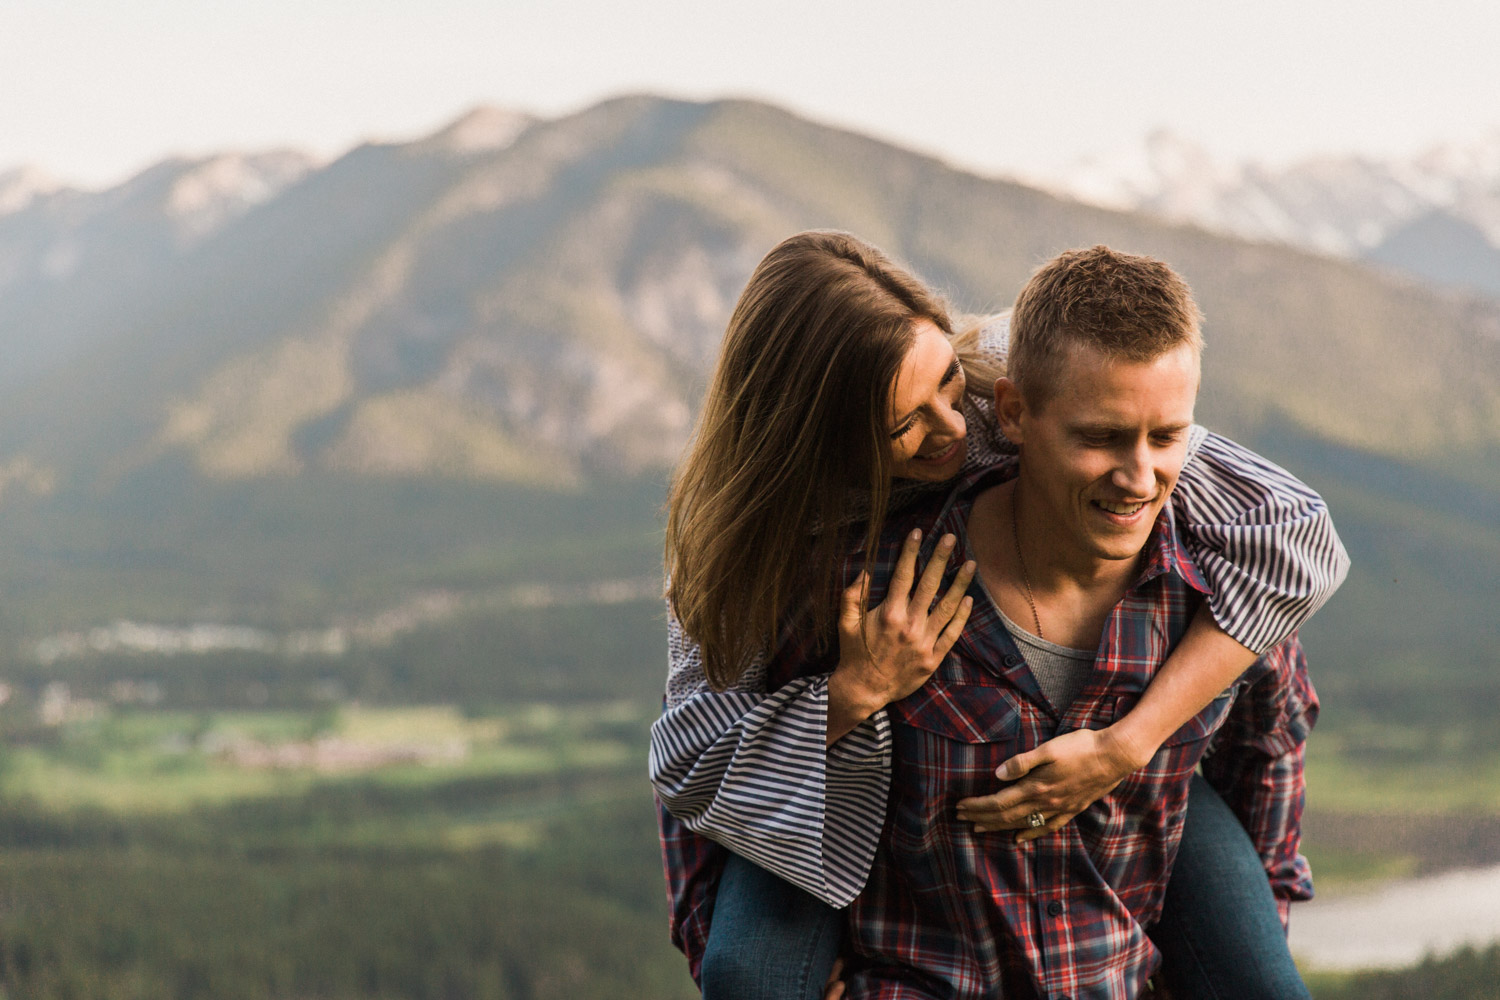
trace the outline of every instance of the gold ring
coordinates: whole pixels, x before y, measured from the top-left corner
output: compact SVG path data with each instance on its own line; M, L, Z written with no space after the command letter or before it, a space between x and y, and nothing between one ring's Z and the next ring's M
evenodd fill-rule
M1031 829L1040 828L1046 825L1046 817L1039 811L1028 814L1027 821Z

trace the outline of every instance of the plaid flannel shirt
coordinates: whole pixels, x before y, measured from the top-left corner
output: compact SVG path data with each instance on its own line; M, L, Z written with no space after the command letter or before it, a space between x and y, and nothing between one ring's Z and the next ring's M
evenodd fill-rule
M1094 678L1062 720L1057 720L981 588L970 588L976 604L962 639L929 685L891 708L897 761L888 822L870 884L851 909L855 945L865 958L849 975L850 997L1134 996L1158 960L1141 927L1155 921L1180 834L1188 777L1222 725L1215 753L1204 763L1205 774L1240 818L1260 853L1285 920L1287 903L1312 896L1307 864L1298 852L1303 796L1302 744L1318 708L1296 636L1272 648L1232 689L1167 741L1154 760L1058 833L1017 848L1000 834L974 835L952 817L957 799L998 789L993 770L1001 761L1073 728L1101 728L1130 710L1189 622L1207 584L1179 543L1169 504L1150 538L1142 576L1110 618ZM726 848L694 832L658 805L672 942L688 956L691 974L698 978ZM964 526L974 495L1014 474L1013 460L966 477L947 501L920 503L889 520L875 567L871 604L878 604L906 532L921 527L929 548L949 530L961 539L952 567L967 558ZM836 665L837 645L788 625L766 667L769 691L799 677L826 675ZM942 873L919 895L901 869L914 843L933 850L917 867ZM967 758L936 767L920 758L923 740ZM845 578L852 581L861 563L851 556ZM1064 919L1046 912L1061 905Z
M974 609L955 649L924 687L893 706L894 760L888 823L870 880L849 911L853 944L862 959L847 977L851 997L866 1000L1045 997L1051 1000L1124 1000L1138 995L1160 960L1144 929L1157 919L1181 832L1189 779L1217 731L1235 717L1207 775L1221 786L1258 846L1279 899L1306 898L1311 890L1306 864L1297 852L1304 790L1301 745L1316 712L1316 702L1295 637L1268 652L1232 688L1166 740L1154 758L1060 831L1021 845L1004 833L978 834L955 818L957 800L996 791L995 769L1005 760L1072 729L1102 728L1131 709L1182 634L1209 588L1179 542L1168 506L1149 537L1139 577L1110 614L1087 686L1060 717L1047 701L993 605L976 584ZM890 520L884 536L875 578L887 582L906 533L923 526L929 546L949 531L960 539L952 564L971 558L964 527L976 495L1015 474L1013 463L963 480L933 521L933 508Z

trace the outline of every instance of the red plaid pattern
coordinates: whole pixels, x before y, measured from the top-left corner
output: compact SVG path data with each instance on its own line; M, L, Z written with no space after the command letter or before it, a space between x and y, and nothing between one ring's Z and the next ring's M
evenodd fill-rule
M895 733L895 772L885 834L866 890L849 909L857 959L846 974L850 1000L1066 997L1115 1000L1139 996L1160 960L1143 929L1157 918L1180 835L1189 777L1212 741L1217 746L1204 772L1239 815L1260 851L1285 916L1285 902L1312 895L1306 861L1297 853L1303 797L1302 744L1318 708L1296 636L1269 651L1235 686L1170 738L1150 763L1056 834L1018 846L1004 833L976 834L953 818L957 799L998 789L994 769L1004 760L1074 728L1102 728L1133 707L1210 590L1178 540L1169 504L1148 541L1144 571L1110 616L1091 680L1061 720L1055 716L989 600L977 585L970 589L976 603L962 638L932 681L891 709ZM697 980L726 849L692 831L659 807L672 936ZM880 601L905 536L914 526L924 530L927 550L947 531L960 538L951 567L969 557L964 526L975 495L1015 474L1013 461L966 478L945 503L923 503L889 519L873 570L872 606ZM768 664L768 688L834 669L837 648L804 631L788 627ZM852 556L845 573L851 582L861 564Z
M1168 507L1147 544L1144 569L1108 620L1093 675L1060 720L1042 694L994 607L977 585L971 592L976 602L963 636L939 671L922 689L893 706L895 750L890 811L885 835L867 888L851 907L852 940L863 959L848 978L851 998L888 1000L1025 997L1119 1000L1139 996L1160 961L1144 930L1157 916L1180 837L1190 775L1231 710L1232 696L1221 697L1167 740L1151 762L1057 833L1018 846L1006 832L978 834L955 818L957 800L997 790L995 770L1003 761L1072 729L1104 727L1133 706L1188 625L1208 586L1179 544ZM1261 761L1225 768L1243 778L1233 804L1260 819L1257 843L1277 845L1276 865L1295 857L1297 834L1283 825L1299 821L1302 784L1300 745L1315 706L1294 639L1260 660L1236 686L1246 692L1226 761L1249 755ZM886 578L904 537L914 527L924 527L930 544L949 531L960 539L952 564L968 559L965 526L975 496L1014 473L1009 467L972 477L958 488L932 524L931 508L890 521L881 554Z

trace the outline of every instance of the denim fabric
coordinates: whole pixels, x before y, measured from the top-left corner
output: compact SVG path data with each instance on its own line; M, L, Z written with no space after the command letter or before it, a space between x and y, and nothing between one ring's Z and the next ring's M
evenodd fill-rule
M1309 996L1290 955L1285 933L1261 860L1236 816L1201 775L1193 776L1184 833L1166 892L1162 919L1149 933L1165 958L1161 975L1174 1000L1308 1000Z
M703 1000L821 1000L823 989L845 934L846 915L740 856L731 854L723 872L701 970Z

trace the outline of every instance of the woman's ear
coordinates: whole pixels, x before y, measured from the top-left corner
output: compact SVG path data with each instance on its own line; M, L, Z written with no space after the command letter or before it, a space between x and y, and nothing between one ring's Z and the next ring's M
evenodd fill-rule
M994 388L994 406L997 422L1001 430L1012 443L1019 446L1023 443L1022 417L1025 411L1025 405L1018 388L1012 380L1007 377L997 379Z

